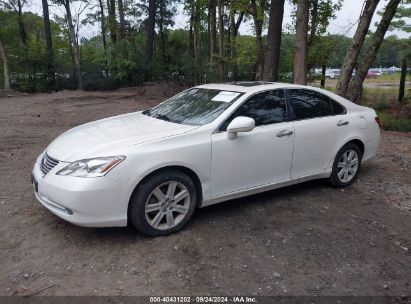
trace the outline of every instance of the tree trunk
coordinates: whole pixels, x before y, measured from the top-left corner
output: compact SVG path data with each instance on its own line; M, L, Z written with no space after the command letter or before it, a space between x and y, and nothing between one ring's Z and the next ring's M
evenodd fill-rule
M116 54L117 33L116 12L116 8L115 0L107 0L108 16L109 29L110 33L111 47L111 77L115 77L117 73Z
M166 53L165 42L164 25L164 0L162 0L160 4L160 12L159 29L160 41L161 55L163 64L167 63L166 62Z
M110 37L112 45L112 49L113 49L116 43L117 39L117 33L116 14L116 8L115 0L107 0L108 16L109 27L110 33Z
M284 6L285 0L272 0L270 8L270 15L268 31L267 42L267 50L265 55L264 72L263 70L262 80L267 81L278 81L278 72L280 56L280 50L282 34L282 27L284 11Z
M322 65L321 84L321 88L323 88L324 90L325 86L326 72L326 66L324 65Z
M194 13L193 34L193 41L194 47L193 51L195 62L195 71L196 83L201 83L200 66L201 65L200 60L200 39L199 35L200 31L200 16L199 9L196 2L194 0Z
M407 71L407 60L405 56L404 57L402 61L401 73L399 89L399 95L398 100L400 103L404 101L405 93L405 86Z
M212 52L211 51L211 23L210 6L210 1L208 1L207 25L207 29L208 45L208 57L210 60Z
M245 12L241 12L238 18L235 22L235 25L233 29L232 53L232 57L234 62L233 69L233 76L234 80L238 80L238 73L237 54L237 39L239 30L239 26L240 27L245 15Z
M101 26L102 38L103 46L106 54L107 47L106 32L105 18L104 9L104 8L102 0L99 0L100 13L101 23L100 21Z
M257 55L257 65L256 76L256 80L261 80L263 70L264 58L264 47L262 37L262 24L260 21L256 21L255 24L256 35Z
M218 7L219 27L219 73L220 81L224 81L225 76L224 65L224 22L223 18L224 14L224 1L222 0L218 0Z
M255 31L256 35L257 57L257 64L256 75L255 79L257 80L261 80L263 71L264 59L264 47L262 37L262 33L264 21L262 17L260 16L258 12L256 0L251 0L251 10L253 18ZM260 9L264 11L264 6ZM262 1L261 4L263 4Z
M235 22L234 32L234 36L236 37L238 36L239 28L240 27L245 15L245 12L240 12L240 14L238 18Z
M235 12L231 6L230 8L230 12L229 16L230 20L230 29L229 33L230 35L229 42L230 62L230 70L231 74L230 76L231 80L236 80L236 76L234 70L236 70L237 65L236 62L236 43L235 22Z
M195 5L194 0L191 1L190 15L190 19L189 36L189 53L190 57L194 58L195 54L194 47L194 31L195 13Z
M296 23L296 45L294 57L294 83L296 84L307 85L307 61L308 45L307 47L308 39L308 32L309 10L309 0L298 0L297 4Z
M125 22L124 9L123 0L118 0L118 10L119 14L120 32L120 37L121 39L125 39L126 37L126 27Z
M3 63L4 84L4 90L6 91L10 91L10 73L9 69L7 52L6 48L3 42L0 39L0 52Z
M149 13L147 25L147 38L146 42L145 61L146 59L145 66L145 80L146 82L149 78L149 70L150 72L154 51L154 45L155 25L156 5L156 1L154 0L149 0Z
M20 35L21 39L24 45L27 41L27 34L24 26L22 12L22 5L21 0L19 0L17 1L18 9L18 19Z
M127 81L130 86L132 82L132 77L130 71L129 66L127 62L129 56L128 51L128 44L126 28L126 24L124 12L124 5L123 0L118 0L119 23L120 29L119 34L120 32L121 47L121 51L123 60L121 64L121 68L125 70L126 78Z
M372 35L371 40L369 47L365 50L364 54L366 54L364 59L357 63L356 75L352 79L350 83L346 94L348 98L352 101L356 103L360 103L362 95L362 89L363 83L368 73L368 71L372 64L373 64L384 38L385 35L390 26L391 22L395 15L399 4L402 0L390 0L385 9L382 17L374 34Z
M313 43L316 35L318 23L318 1L320 0L311 0L312 5L311 16L310 33L308 41L308 46L311 46Z
M315 39L317 38L318 20L319 18L318 13L319 0L310 0L310 5L313 7L310 7L310 22L309 29L308 44L308 49L310 49L315 43ZM307 72L309 73L316 63L314 59L309 57L307 63Z
M196 64L198 63L199 55L199 37L197 22L194 23L193 32L193 41L194 45L193 52L193 56L196 62Z
M108 72L107 52L107 48L106 31L105 19L104 8L102 0L99 0L100 13L101 23L100 21L102 38L104 53L104 62L106 77L107 77L109 73Z
M216 9L216 5L215 0L210 0L209 5L210 25L210 64L214 64L214 56L217 52L217 24Z
M230 62L231 70L232 74L231 76L232 80L237 80L238 76L238 72L237 55L237 39L239 28L241 24L245 14L244 12L240 12L238 19L235 18L236 12L232 5L231 4L230 11L230 23L229 40Z
M337 83L336 88L336 93L342 97L346 97L349 84L354 69L360 52L365 39L376 8L380 0L366 0L365 6L361 15L357 29L350 46L347 52L342 65L341 70L341 74Z
M44 23L45 35L47 54L46 56L47 60L47 66L48 84L49 88L54 88L55 81L54 62L54 57L52 43L52 37L50 21L49 14L49 10L48 1L46 0L42 0L43 14Z
M75 65L77 80L77 85L79 90L83 90L83 85L81 67L79 51L79 48L77 42L71 11L70 5L70 1L69 0L65 0L65 6L69 30L70 40L71 47Z

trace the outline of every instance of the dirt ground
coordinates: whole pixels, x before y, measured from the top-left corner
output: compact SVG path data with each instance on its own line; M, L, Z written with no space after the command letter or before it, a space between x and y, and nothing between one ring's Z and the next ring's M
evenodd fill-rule
M0 295L214 295L411 295L411 134L383 132L382 145L376 158L363 166L361 176L353 186L342 190L330 188L322 181L315 181L229 202L198 210L184 231L168 237L148 238L129 228L92 229L73 226L51 214L36 201L30 181L30 173L35 160L51 140L67 129L89 121L150 107L181 89L166 84L109 92L62 92L50 94L25 95L0 99Z

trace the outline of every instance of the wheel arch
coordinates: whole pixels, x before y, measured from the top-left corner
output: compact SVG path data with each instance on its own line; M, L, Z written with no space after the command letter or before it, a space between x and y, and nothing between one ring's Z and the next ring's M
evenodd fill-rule
M337 155L340 150L346 145L350 143L356 144L358 146L362 153L362 157L363 156L365 151L365 147L364 140L358 137L353 137L355 138L350 138L345 141L344 142L343 144L338 147L338 149L336 149L335 153L331 159L328 165L328 168L332 168L332 166Z
M201 207L201 205L203 198L202 187L200 179L197 174L191 169L185 166L179 165L170 165L164 167L158 168L150 172L143 177L137 184L134 188L129 199L127 213L127 217L130 218L130 211L131 201L134 194L142 183L150 178L155 175L160 174L163 172L174 170L175 171L179 171L187 175L193 182L195 186L197 193L197 201L196 203L197 207Z
M352 143L356 145L361 151L363 157L365 150L365 145L363 141L359 139L353 139L349 141L342 146L344 146L349 143Z

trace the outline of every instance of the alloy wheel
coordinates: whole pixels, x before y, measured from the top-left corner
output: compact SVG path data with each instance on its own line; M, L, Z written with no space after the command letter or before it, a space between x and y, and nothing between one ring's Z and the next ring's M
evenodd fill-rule
M355 176L358 170L359 166L359 157L356 151L352 150L346 150L342 155L338 163L337 171L338 173L338 177L341 182L346 183L350 182Z
M153 190L146 201L145 210L145 215L148 222L153 228L161 230L167 230L172 228L179 224L185 217L189 210L191 200L190 193L185 185L176 181L170 181L160 185Z

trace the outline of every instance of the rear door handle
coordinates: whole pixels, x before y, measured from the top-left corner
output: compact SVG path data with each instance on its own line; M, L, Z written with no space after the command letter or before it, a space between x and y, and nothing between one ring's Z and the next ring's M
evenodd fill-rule
M294 133L293 131L289 130L283 130L281 131L277 134L278 139L279 138L293 135Z
M349 125L349 121L340 120L339 122L338 120L337 126L344 126Z

